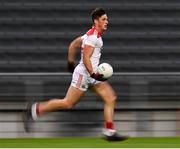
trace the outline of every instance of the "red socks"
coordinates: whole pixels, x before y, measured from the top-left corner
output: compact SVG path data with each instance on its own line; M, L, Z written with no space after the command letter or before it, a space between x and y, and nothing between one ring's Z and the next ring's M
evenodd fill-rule
M111 122L106 122L105 127L107 129L113 129L113 123Z
M39 110L39 104L37 102L36 107L36 113L38 117L40 113Z

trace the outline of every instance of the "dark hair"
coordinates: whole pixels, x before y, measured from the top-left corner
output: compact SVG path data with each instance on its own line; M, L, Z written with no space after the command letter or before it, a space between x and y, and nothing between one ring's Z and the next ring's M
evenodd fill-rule
M92 21L94 24L94 20L99 18L103 15L106 14L104 9L100 8L98 8L94 9L91 13Z

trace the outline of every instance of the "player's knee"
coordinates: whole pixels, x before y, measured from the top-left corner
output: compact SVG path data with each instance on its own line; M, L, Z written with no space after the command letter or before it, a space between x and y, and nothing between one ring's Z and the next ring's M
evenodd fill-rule
M117 99L117 95L113 95L109 97L107 101L109 104L115 103Z
M72 104L68 104L66 107L66 109L71 109L75 106Z
M71 109L75 106L73 104L65 100L64 103L64 108L67 109Z
M117 95L113 95L111 99L113 101L111 102L116 102L117 99Z

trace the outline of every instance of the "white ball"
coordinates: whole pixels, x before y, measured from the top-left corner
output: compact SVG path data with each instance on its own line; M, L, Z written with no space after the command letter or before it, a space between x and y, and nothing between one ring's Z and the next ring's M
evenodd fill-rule
M103 74L103 78L107 79L111 77L113 74L113 69L111 65L107 63L103 63L99 65L97 71L99 74Z

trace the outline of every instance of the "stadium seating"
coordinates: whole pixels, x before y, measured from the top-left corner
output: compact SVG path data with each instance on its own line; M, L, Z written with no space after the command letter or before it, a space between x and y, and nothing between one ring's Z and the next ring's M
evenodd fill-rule
M20 73L18 72L32 73L67 72L67 67L66 65L68 45L74 38L85 33L91 26L90 11L96 7L102 7L106 9L109 17L109 29L104 35L104 46L103 50L102 61L111 63L114 67L114 71L119 73L146 72L179 72L180 54L179 50L180 46L179 40L180 36L179 23L180 25L179 14L179 2L176 0L171 1L153 0L149 1L145 0L128 0L124 1L114 0L110 1L106 0L97 1L93 0L62 1L54 0L49 1L41 0L23 1L25 0L0 0L0 73ZM170 99L176 109L179 98L179 91L178 87L179 75L168 76L173 79L167 79L167 76L151 76L147 77L142 75L138 76L122 76L116 75L110 81L120 96L120 99L126 103L135 99L139 101L161 101L164 103ZM25 76L9 76L10 80L4 80L5 75L2 74L0 87L2 91L0 94L0 100L4 101L8 100L13 101L23 101L26 96L40 96L40 98L58 97L62 97L68 86L71 79L69 75L65 80L60 77L53 79L54 76L42 77L44 76L31 76L30 78ZM23 88L29 88L28 79L32 80L36 80L40 78L40 85L42 89L36 92L29 93ZM87 98L91 100L96 98L88 93ZM142 90L145 86L146 90ZM140 88L136 90L133 88ZM134 106L138 106L136 103ZM167 106L170 104L164 104Z
M67 72L67 52L69 44L75 37L82 35L91 27L91 20L90 13L95 7L104 7L109 17L109 27L108 31L104 33L104 46L102 52L102 62L107 62L113 65L115 73L113 77L109 80L118 95L115 118L117 129L124 133L133 136L174 136L178 135L179 127L179 113L178 111L180 103L180 66L179 68L180 60L180 21L179 17L180 13L180 4L179 0L93 0L48 0L0 0L0 121L0 137L20 137L85 136L99 136L104 120L102 116L103 103L100 99L89 92L82 98L80 103L76 105L75 110L68 112L56 112L49 116L41 118L40 122L34 125L34 132L28 134L24 131L22 119L21 115L26 106L26 102L35 97L38 101L46 100L50 98L64 97L71 80L71 74Z
M56 0L47 2L42 0L28 2L20 0L16 1L6 0L8 1L1 1L0 4L1 11L0 12L0 46L1 56L3 61L0 65L0 72L7 72L52 72L67 71L65 62L68 45L72 39L85 33L91 26L91 19L89 16L91 10L96 7L103 7L106 9L109 16L109 31L105 34L104 41L104 55L108 55L103 59L109 59L115 68L115 70L119 72L123 71L128 72L142 72L146 71L151 72L159 72L170 71L177 72L179 71L178 60L180 56L178 50L179 46L179 12L175 1L164 2L158 1L152 1L148 2L144 0L136 1L126 0L128 1L117 1L117 0L101 2L80 0L75 2L73 1L64 2ZM47 68L43 68L45 64ZM115 57L119 60L114 60Z

